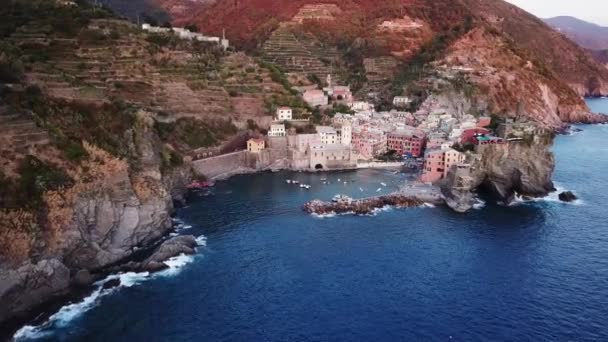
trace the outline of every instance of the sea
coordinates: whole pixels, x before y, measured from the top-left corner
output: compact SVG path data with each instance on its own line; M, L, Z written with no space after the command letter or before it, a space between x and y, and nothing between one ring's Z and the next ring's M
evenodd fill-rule
M159 274L131 273L109 276L123 280L120 287L104 291L100 283L93 293L62 308L41 324L23 327L15 336L18 341L430 341L608 341L608 159L608 125L582 126L580 132L557 137L553 148L557 161L554 178L558 191L571 190L581 199L568 204L559 201L555 192L545 198L502 206L483 199L474 211L460 215L444 207L428 205L406 209L386 208L368 216L314 216L304 213L301 206L310 199L330 199L337 194L362 197L391 192L412 179L410 175L379 170L316 174L280 172L238 176L218 183L211 191L190 194L187 206L179 209L176 216L177 234L195 234L201 245L194 256L182 256L171 260L169 269ZM594 111L608 113L608 99L588 100ZM286 182L287 178L311 185L310 191Z

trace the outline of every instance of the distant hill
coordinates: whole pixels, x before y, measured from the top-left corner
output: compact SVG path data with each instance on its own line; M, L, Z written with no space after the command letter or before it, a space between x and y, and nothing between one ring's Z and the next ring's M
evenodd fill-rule
M560 16L558 17L544 19L544 21L557 30L563 33L582 47L591 50L603 50L608 49L608 27L604 27L596 24L587 22L574 17L566 16Z

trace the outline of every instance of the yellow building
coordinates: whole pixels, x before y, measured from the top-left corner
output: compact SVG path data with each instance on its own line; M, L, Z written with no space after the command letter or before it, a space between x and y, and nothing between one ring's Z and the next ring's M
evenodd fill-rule
M262 139L254 139L256 138L248 140L247 145L247 150L250 152L255 153L259 153L265 149L265 141Z

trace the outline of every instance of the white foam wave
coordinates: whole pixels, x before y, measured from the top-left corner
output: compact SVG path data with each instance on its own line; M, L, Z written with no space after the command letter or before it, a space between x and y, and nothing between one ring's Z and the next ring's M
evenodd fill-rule
M121 274L111 275L96 283L96 289L89 295L79 302L70 304L63 307L56 313L50 316L47 321L42 324L37 326L27 325L20 329L14 336L16 341L46 337L52 334L51 329L65 327L72 321L91 309L96 306L101 298L116 291L121 287L131 287L149 278L149 272L144 272L140 273L131 272ZM120 279L120 284L117 288L103 289L103 285L108 282L116 279Z
M481 210L482 209L486 206L486 202L484 200L477 198L476 197L475 202L473 205L473 209L477 210Z
M426 202L424 203L423 203L421 207L426 208L436 208L436 206L435 205L431 203Z
M572 202L564 202L559 199L559 194L568 190L562 186L557 183L554 183L556 190L548 194L547 196L538 198L525 198L516 194L514 201L509 205L513 206L530 203L548 202L565 204L570 205L578 205L576 206L584 205L584 202L580 198Z
M37 339L50 336L53 328L59 328L67 326L71 322L100 303L100 299L122 288L129 288L150 279L157 277L173 276L177 274L187 265L194 261L195 256L182 254L169 259L164 262L169 268L154 274L147 272L130 272L111 275L102 280L95 283L96 288L92 293L77 303L70 304L63 307L56 313L50 316L47 321L37 326L27 325L23 327L15 333L14 337L15 341ZM114 288L104 289L103 284L116 279L120 279L120 285ZM206 246L206 237L202 235L196 239L199 246Z
M312 216L319 219L323 219L336 217L338 215L334 212L326 214L321 214L313 213Z
M197 238L196 237L196 242L197 242L199 246L206 246L207 244L207 237L203 235L202 235Z

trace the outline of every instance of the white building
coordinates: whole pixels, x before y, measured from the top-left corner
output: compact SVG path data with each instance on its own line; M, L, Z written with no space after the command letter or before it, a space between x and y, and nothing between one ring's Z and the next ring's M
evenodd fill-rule
M276 113L276 117L278 121L285 121L292 120L293 118L293 112L291 108L287 107L278 107Z
M188 40L197 40L197 41L213 43L220 45L225 51L229 46L229 41L225 37L225 35L222 37L205 36L204 34L200 33L192 32L188 29L176 27L172 28L168 28L151 26L150 24L144 23L142 26L142 30L154 33L170 33L172 32L181 39Z
M321 143L329 145L330 144L340 144L340 138L337 131L333 127L327 126L317 126L316 129L317 133L320 137Z
M271 137L282 137L286 136L286 132L285 125L283 124L272 124L269 133L268 131L268 136Z
M346 123L339 125L336 130L338 135L339 139L338 139L341 144L345 146L350 146L352 142L352 125L349 123Z
M374 105L370 103L363 101L355 101L350 104L351 111L352 110L356 112L362 112L373 111L374 109Z
M395 96L393 100L393 105L396 106L405 106L409 105L412 101L409 97L401 96Z

